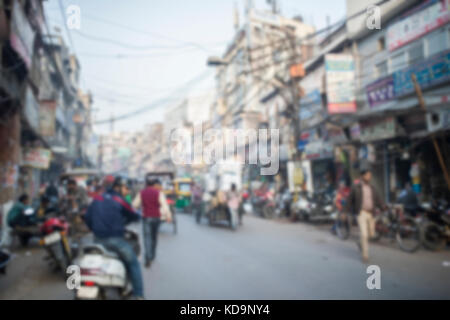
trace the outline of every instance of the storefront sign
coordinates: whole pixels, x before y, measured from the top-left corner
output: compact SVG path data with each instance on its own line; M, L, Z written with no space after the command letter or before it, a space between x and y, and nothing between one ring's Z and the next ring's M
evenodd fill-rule
M39 110L40 117L40 132L42 136L46 137L50 137L55 135L56 108L56 101L49 100L47 101L40 101L40 112Z
M347 142L348 142L347 136L345 134L343 129L337 126L331 124L327 124L326 127L326 133L324 137L324 140L328 141L334 144L343 144Z
M326 78L328 104L328 112L331 114L348 113L352 113L356 112L355 81L355 69L353 57L351 55L341 54L328 54L325 56Z
M423 90L431 86L448 81L450 80L450 50L445 51L445 52L438 54L427 60L416 64L408 68L398 71L393 74L394 86L394 91L395 97L406 95L414 92L414 86L411 77L412 73L416 75L418 83Z
M332 158L334 154L333 151L333 146L330 144L326 142L320 141L315 141L307 144L304 151L305 153L305 158L309 160L316 159Z
M11 30L10 39L11 45L14 49L20 56L23 60L27 68L30 69L32 60L33 47L35 35L30 25L21 5L21 2L17 1L13 1L13 5L11 26Z
M300 119L303 120L309 119L313 117L313 116L321 111L322 107L321 101L322 102L320 93L318 89L316 89L306 94L300 101Z
M39 148L31 148L29 149L25 149L24 151L22 164L23 166L27 166L38 169L47 170L49 166L51 158L51 151L47 149Z
M417 8L409 15L403 19L389 27L387 40L389 50L393 51L446 24L450 21L449 0L435 0L433 1L429 1Z
M395 98L394 91L394 83L393 76L391 75L387 77L379 80L371 84L366 87L366 92L370 108L373 108L379 105L387 102Z
M381 119L383 120L377 120L361 121L360 124L361 129L360 136L360 140L363 142L373 141L380 140L388 139L392 138L396 136L396 124L395 119L391 117L392 118Z

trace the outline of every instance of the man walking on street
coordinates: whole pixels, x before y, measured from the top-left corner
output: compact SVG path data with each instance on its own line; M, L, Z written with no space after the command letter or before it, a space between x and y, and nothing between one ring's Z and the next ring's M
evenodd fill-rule
M377 192L371 183L372 174L368 167L361 168L361 181L353 186L347 202L347 212L357 216L357 219L360 232L360 238L358 245L362 254L362 262L367 263L369 258L368 245L369 239L375 237L375 220L373 215L376 208L384 208L385 206Z
M146 188L137 195L133 202L133 206L136 208L142 207L143 211L143 230L144 236L145 258L145 265L147 268L151 266L151 264L155 257L156 251L158 232L162 216L167 216L166 222L171 222L172 219L170 210L163 192L160 191L157 187L159 181L155 180L150 177L146 177Z

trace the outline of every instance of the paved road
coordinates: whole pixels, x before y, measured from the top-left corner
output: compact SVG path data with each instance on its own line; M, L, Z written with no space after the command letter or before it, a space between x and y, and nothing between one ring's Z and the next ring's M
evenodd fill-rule
M205 224L196 225L192 216L179 214L179 234L173 235L170 225L162 225L157 257L151 269L144 269L145 291L148 299L412 299L425 298L450 299L450 265L450 252L434 253L422 250L414 254L405 253L387 243L371 246L371 263L381 267L381 290L368 290L366 284L367 277L366 266L362 264L355 243L351 241L341 241L334 237L325 229L307 225L269 221L246 216L243 227L234 232L224 227L210 227ZM32 250L32 256L26 256L23 251L15 261L9 277L0 277L0 299L70 299L72 295L65 289L64 284L57 275L50 274L43 261L39 261L42 254L39 250Z

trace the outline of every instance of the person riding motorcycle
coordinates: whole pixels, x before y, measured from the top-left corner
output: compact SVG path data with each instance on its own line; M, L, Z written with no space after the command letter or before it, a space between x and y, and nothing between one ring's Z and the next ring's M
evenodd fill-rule
M143 299L144 293L141 270L138 258L132 246L125 238L125 226L129 223L140 220L140 215L125 201L120 193L122 186L122 179L116 178L110 186L111 177L107 176L105 180L105 190L107 190L103 195L95 197L93 201L89 206L84 218L87 225L94 234L96 242L100 243L110 250L117 253L125 265L133 287L133 297L137 299Z

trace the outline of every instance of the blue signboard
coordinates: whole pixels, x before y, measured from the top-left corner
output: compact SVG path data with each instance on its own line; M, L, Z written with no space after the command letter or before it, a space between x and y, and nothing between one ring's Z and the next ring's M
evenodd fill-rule
M395 97L406 95L414 92L414 85L411 78L412 73L416 75L418 83L423 90L431 86L439 84L450 80L450 49L444 52L436 55L429 59L405 69L397 71L393 74L394 86L394 93Z
M300 119L303 120L308 119L314 116L314 114L320 112L320 111L322 107L321 102L322 102L321 97L320 91L317 89L315 89L304 96L300 101Z

